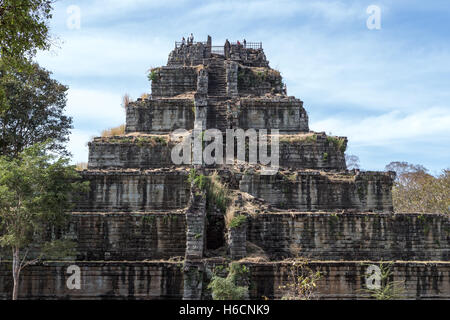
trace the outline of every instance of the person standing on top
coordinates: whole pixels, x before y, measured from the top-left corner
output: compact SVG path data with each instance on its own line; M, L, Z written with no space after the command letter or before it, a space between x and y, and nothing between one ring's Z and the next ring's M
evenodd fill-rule
M226 59L229 59L230 57L230 53L231 45L227 38L224 46L224 54Z
M181 46L185 46L186 42L185 38L183 37L182 36Z
M192 33L191 32L189 39L190 44L192 45L194 40L194 37Z
M246 47L246 39L243 39L243 45L245 49Z

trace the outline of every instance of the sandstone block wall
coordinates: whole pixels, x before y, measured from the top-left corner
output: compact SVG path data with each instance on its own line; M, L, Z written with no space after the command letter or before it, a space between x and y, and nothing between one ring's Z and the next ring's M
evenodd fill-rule
M197 90L197 76L198 72L196 68L192 67L171 67L163 67L159 68L157 74L156 79L152 81L152 96L157 97L171 97L188 92L193 92Z
M263 214L248 218L247 240L262 248L273 259L280 259L299 256L314 260L409 260L450 261L450 221L447 216L435 214L413 214L345 213L341 214L319 213L291 213L287 212L278 214Z
M345 152L342 150L329 140L327 136L323 134L314 134L315 140L312 136L302 137L301 135L297 136L280 136L279 148L280 156L279 162L281 167L293 168L296 169L311 169L334 170L346 171Z
M376 211L389 212L393 211L391 192L393 177L388 173L376 173L366 172L359 174L326 174L316 171L303 171L288 175L279 174L271 176L255 174L245 174L240 182L240 190L251 194L256 197L264 199L277 208L286 209L295 209L301 211L315 211L319 210L332 211L343 209L353 209L359 211Z
M75 211L86 212L120 212L158 210L168 210L182 208L186 207L189 197L189 185L187 182L187 173L184 171L141 171L137 170L131 171L95 171L85 171L82 173L83 179L90 181L90 191L83 199L76 203Z
M178 263L144 262L102 262L65 262L47 263L28 267L22 271L21 276L19 299L62 299L66 300L77 299L94 299L98 300L107 299L137 299L141 300L154 299L182 299L183 279L182 264ZM12 277L9 263L0 263L0 299L10 299L12 290ZM67 273L68 266L75 265L81 268L81 289L69 290L65 284L72 273Z
M170 167L174 165L171 159L171 152L176 143L169 141L169 136L143 136L135 138L132 137L104 139L106 138L96 139L89 143L89 169L96 169L119 168L139 168L144 169L164 167ZM327 140L327 136L318 134L315 140L302 135L296 136L280 136L279 149L280 154L279 165L283 167L298 169L344 170L346 169L344 152ZM223 154L226 155L226 137L224 134L223 141L224 143ZM235 155L237 151L237 144L235 141ZM248 149L245 156L248 157Z
M32 266L23 270L19 298L24 299L147 299L181 299L183 295L183 268L181 263L143 262L59 262ZM391 265L392 275L388 281L396 281L397 285L403 289L402 299L450 299L450 262L406 262L398 261ZM310 262L307 267L321 272L321 277L317 283L316 298L321 299L367 299L368 295L362 291L365 287L365 275L368 265L373 264L379 265L380 262L357 261L345 262ZM289 265L282 262L275 263L248 263L250 279L250 298L262 300L264 297L280 299L284 293L279 287L289 283ZM9 299L12 291L12 280L9 263L1 262L0 267L0 299ZM69 290L66 285L68 277L67 268L75 263L81 270L81 290Z
M173 165L171 158L171 152L174 145L162 139L152 143L142 142L136 142L118 141L114 143L107 141L94 141L89 143L89 169L95 169L118 168L140 168L145 169L152 168L169 167Z
M175 257L184 257L186 241L186 221L184 212L155 212L143 214L119 213L96 214L92 213L73 213L68 229L64 235L77 243L77 260L90 260L99 261L103 260L118 261L122 260L129 261L167 259Z
M267 94L272 94L283 93L283 85L282 78L279 72L275 70L271 69L267 67L263 68L257 68L247 67L240 65L238 69L237 79L238 81L238 90L240 95L250 95L261 96Z
M134 132L149 133L168 133L180 128L190 130L194 127L194 99L170 99L148 100L149 99L129 104L126 111L126 133Z
M235 126L245 130L251 128L258 130L261 129L269 129L267 130L278 129L282 133L291 133L308 132L309 130L307 113L303 107L303 102L297 99L289 98L243 98L237 106L232 109L233 118L237 118L235 121Z
M391 267L392 275L388 281L396 281L396 286L402 288L401 299L450 299L450 262L400 262L393 262ZM366 280L365 273L369 264L380 265L376 262L359 261L351 262L317 262L307 264L311 269L321 272L321 277L317 283L316 298L323 299L368 299L369 295L363 291L366 287ZM290 265L280 262L278 263L271 263L251 264L249 267L251 271L251 287L250 298L259 299L263 297L281 299L284 293L279 287L293 282L288 276Z

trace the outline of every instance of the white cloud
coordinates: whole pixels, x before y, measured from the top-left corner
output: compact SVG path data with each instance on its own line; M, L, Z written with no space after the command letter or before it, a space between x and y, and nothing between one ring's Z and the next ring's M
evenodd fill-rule
M336 135L340 135L347 136L354 147L365 147L393 145L408 142L420 141L421 144L425 141L432 142L444 142L450 138L450 114L447 108L436 107L407 114L406 115L396 111L377 116L366 117L359 119L353 117L343 118L329 118L311 123L311 128L316 131L322 131L331 132Z

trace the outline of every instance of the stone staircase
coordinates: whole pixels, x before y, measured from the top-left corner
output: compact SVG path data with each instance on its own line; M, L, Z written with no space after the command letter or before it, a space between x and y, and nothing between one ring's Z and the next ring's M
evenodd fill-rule
M227 96L226 87L227 87L226 80L226 72L224 64L224 59L220 57L215 58L211 59L208 65L208 73L209 77L208 86L208 96Z
M226 97L208 97L207 121L207 128L213 128L221 130L223 132L230 127L227 120L227 108Z

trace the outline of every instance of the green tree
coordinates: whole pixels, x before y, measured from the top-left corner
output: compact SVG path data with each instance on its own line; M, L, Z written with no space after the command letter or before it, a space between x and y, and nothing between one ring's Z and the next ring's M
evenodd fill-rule
M48 22L52 17L52 5L54 1L50 0L0 0L0 53L2 58L7 59L19 60L28 59L35 55L38 49L45 50L49 49L51 42L49 31Z
M397 175L395 183L392 192L394 208L396 212L438 213L445 213L450 214L450 169L443 170L441 174L437 176L430 175L427 169L420 165L415 165L404 162L392 162L386 166L386 170L395 171Z
M61 227L65 225L69 216L68 212L72 207L76 195L87 191L88 183L79 181L80 177L74 166L68 165L69 159L49 154L47 150L48 143L36 145L26 149L13 159L4 156L0 157L0 245L12 253L12 271L14 283L13 290L13 300L17 299L18 295L20 272L28 265L34 263L48 254L47 249L53 249L57 252L62 246L64 250L70 249L66 242L47 240L43 233L50 228ZM30 250L39 252L39 254L34 253L34 257L29 256Z
M52 151L63 151L65 143L72 127L72 119L64 114L66 103L66 93L68 88L52 78L50 72L42 68L38 64L32 63L28 71L20 71L8 67L0 61L0 155L15 157L26 148L36 143L43 142L49 139L53 141L50 147Z

